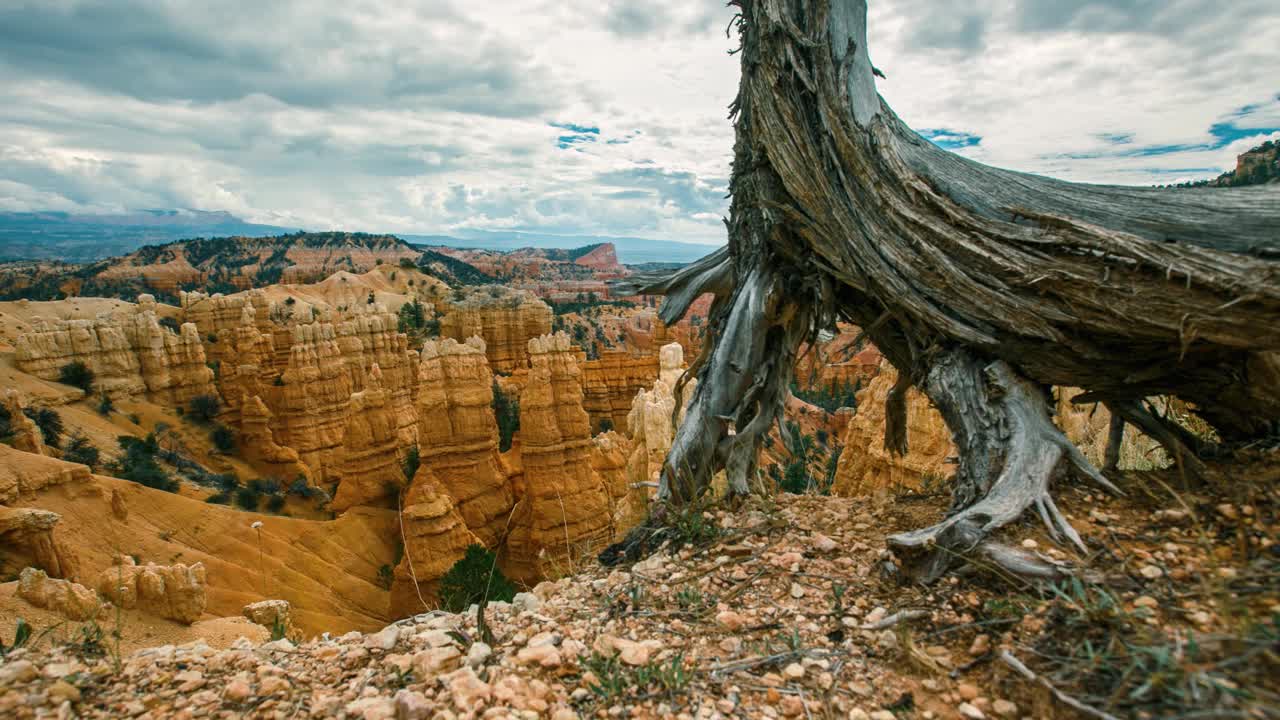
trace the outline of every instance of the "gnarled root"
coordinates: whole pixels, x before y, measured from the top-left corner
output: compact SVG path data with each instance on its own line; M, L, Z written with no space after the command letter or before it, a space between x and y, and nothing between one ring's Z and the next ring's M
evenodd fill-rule
M1002 360L986 364L965 350L951 350L935 360L926 383L926 392L942 413L960 449L960 467L957 473L953 514L935 526L889 537L889 546L903 562L908 578L927 583L937 579L958 559L979 553L1012 573L1042 575L1054 572L985 538L992 531L1017 519L1028 508L1034 506L1054 539L1065 538L1083 550L1083 540L1062 515L1049 492L1050 480L1066 467L1114 492L1118 492L1052 422L1045 393Z

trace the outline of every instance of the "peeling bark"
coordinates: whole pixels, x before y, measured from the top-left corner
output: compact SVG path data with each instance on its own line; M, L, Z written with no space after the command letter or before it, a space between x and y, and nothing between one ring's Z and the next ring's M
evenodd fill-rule
M1189 402L1226 442L1247 442L1280 431L1280 382L1255 382L1280 374L1280 187L1186 190L1081 185L989 167L946 152L912 132L878 96L866 43L866 0L739 0L742 78L732 109L736 128L728 247L710 258L639 290L667 295L662 320L675 322L700 292L715 292L704 353L690 370L700 381L667 462L659 495L663 501L686 502L704 492L716 470L728 467L735 492L745 489L763 431L778 418L798 344L842 320L858 324L901 373L887 413L886 447L903 452L908 441L894 405L910 385L919 385L940 410L961 449L953 514L938 526L894 537L894 547L915 562L917 578L935 577L948 563L937 548L963 553L987 548L986 534L1034 506L1053 533L1080 544L1049 496L1049 481L1065 469L1101 484L1107 483L1051 423L1043 386L1083 387L1091 401L1106 401L1133 425L1188 443L1141 408L1144 397L1169 394ZM1180 456L1192 465L1194 446Z

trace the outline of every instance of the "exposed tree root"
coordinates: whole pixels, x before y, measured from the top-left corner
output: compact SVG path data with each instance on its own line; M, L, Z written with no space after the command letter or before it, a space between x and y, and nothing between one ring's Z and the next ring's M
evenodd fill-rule
M1039 387L1018 375L1008 363L999 360L982 367L981 360L960 349L936 360L925 389L952 429L961 452L961 465L956 477L955 499L959 509L942 522L928 528L890 536L889 547L903 560L908 577L926 583L941 576L955 561L978 548L990 532L1019 518L1026 509L1034 506L1052 537L1069 541L1084 551L1084 542L1058 509L1048 489L1052 478L1066 468L1114 492L1119 490L1102 476L1052 422L1046 395ZM988 558L1015 572L1027 571L1028 561L988 547Z

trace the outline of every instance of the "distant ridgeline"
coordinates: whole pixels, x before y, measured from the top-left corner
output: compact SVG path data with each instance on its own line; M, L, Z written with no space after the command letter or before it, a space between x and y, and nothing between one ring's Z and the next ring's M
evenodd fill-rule
M127 254L80 264L48 259L0 261L0 300L52 300L75 296L132 299L145 292L168 304L178 304L181 291L227 294L279 284L305 284L319 282L340 272L367 274L379 266L416 269L455 288L500 283L522 287L552 301L607 292L605 281L628 273L619 263L612 243L596 243L577 248L527 248L499 251L416 245L392 235L341 232L295 233L266 237L230 237L198 238L141 247Z
M453 285L490 283L494 280L465 262L431 252L426 253L395 236L340 232L298 233L268 237L199 238L143 247L129 254L82 265L39 261L23 261L0 266L0 299L48 300L71 296L113 297L131 300L141 293L152 293L160 300L176 304L178 292L185 290L228 293L280 283L309 283L321 280L337 272L366 273L381 265L403 265L417 267Z
M1268 141L1238 156L1236 169L1211 180L1204 180L1179 184L1177 187L1233 187L1266 184L1280 182L1280 144L1274 141Z
M127 254L144 245L165 243L187 238L225 236L268 236L291 232L296 229L245 222L229 213L188 210L146 210L114 215L75 214L64 212L0 212L0 260L53 260L82 263Z

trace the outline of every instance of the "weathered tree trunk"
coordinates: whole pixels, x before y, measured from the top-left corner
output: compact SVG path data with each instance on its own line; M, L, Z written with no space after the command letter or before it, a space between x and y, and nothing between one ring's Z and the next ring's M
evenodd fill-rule
M671 277L632 289L668 295L661 318L674 323L702 291L715 293L706 348L692 369L699 383L666 465L659 497L684 502L706 490L715 471L726 467L734 490L745 490L761 435L781 411L797 346L843 319L859 324L902 374L887 408L886 446L905 452L904 390L919 385L945 417L961 451L953 514L937 526L890 539L917 578L935 578L953 557L982 548L992 557L1010 557L983 538L1034 505L1052 531L1080 543L1049 497L1048 481L1063 470L1106 483L1050 422L1044 386L1080 386L1146 432L1164 433L1163 442L1190 463L1194 453L1177 433L1142 409L1143 398L1164 394L1186 399L1229 443L1275 434L1280 403L1280 187L1174 190L1080 185L984 166L939 149L907 128L876 93L866 42L866 0L739 0L742 74L738 96L728 248Z

